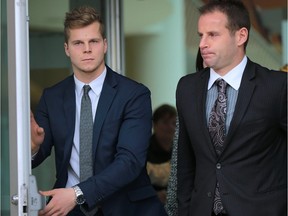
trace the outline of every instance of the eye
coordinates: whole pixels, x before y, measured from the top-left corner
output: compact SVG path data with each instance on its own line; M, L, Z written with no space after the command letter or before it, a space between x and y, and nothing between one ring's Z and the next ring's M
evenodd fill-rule
M96 40L91 40L90 43L98 43L99 41L95 39Z
M82 44L82 42L80 41L75 41L74 44L75 45L77 46Z
M211 37L219 36L218 35L218 34L214 32L212 32L208 35Z

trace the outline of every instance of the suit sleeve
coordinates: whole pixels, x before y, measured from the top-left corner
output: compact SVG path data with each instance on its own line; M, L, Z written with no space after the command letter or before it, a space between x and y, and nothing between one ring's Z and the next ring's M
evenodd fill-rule
M121 190L130 183L134 181L141 173L145 171L146 157L149 141L151 135L152 119L152 114L150 92L147 88L142 85L137 85L136 89L130 89L129 98L124 106L123 111L121 110L122 105L118 107L114 107L115 112L121 112L121 118L115 127L115 133L119 133L118 134L114 141L116 143L106 143L107 147L114 151L113 156L114 157L109 165L103 170L79 185L85 195L87 204L88 204L89 208L107 198L113 194Z

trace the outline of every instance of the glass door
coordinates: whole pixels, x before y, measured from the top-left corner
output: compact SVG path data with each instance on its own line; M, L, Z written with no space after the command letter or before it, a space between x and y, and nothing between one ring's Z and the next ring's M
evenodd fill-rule
M9 188L10 184L9 160L9 147L8 112L8 73L7 50L7 21L6 17L7 13L6 8L6 0L1 0L0 7L0 21L1 25L0 30L0 51L1 49L0 58L0 64L1 70L0 68L1 73L0 84L0 118L1 123L0 126L0 159L1 157L0 164L0 192L1 196L0 203L0 215L5 216L10 216L10 195Z
M31 171L30 134L30 114L29 61L28 36L28 1L22 0L9 0L7 3L7 27L8 57L8 88L9 124L10 179L10 196L11 201L10 210L10 215L29 215L30 208L29 207L30 201L28 196L29 178Z
M37 191L37 186L35 177L31 175L30 124L30 108L29 55L28 24L29 20L28 13L28 0L1 0L1 33L0 41L1 55L0 59L1 67L1 126L0 130L1 144L0 148L1 158L1 185L0 189L1 195L1 201L0 210L2 216L15 215L23 216L30 215L37 215L42 203L41 197Z
M29 216L38 215L38 210L42 208L44 200L38 193L36 179L33 174L37 176L37 172L32 173L31 168L30 135L30 110L34 107L30 105L30 86L32 83L30 78L31 72L39 72L38 64L39 60L38 56L48 55L46 51L36 55L39 41L39 38L43 39L43 35L40 31L43 26L42 23L38 29L36 24L31 32L30 18L28 15L28 8L37 4L39 0L30 0L28 5L28 0L1 0L0 5L0 48L1 52L0 59L1 71L0 92L1 96L0 101L0 110L1 114L0 119L0 137L1 141L0 146L0 153L1 157L0 164L0 192L1 196L0 203L0 216L16 215L21 216ZM106 1L100 0L93 1L97 8L101 8L106 16L111 18L107 21L107 35L110 35L108 39L111 47L122 47L116 45L120 40L115 38L112 29L119 30L119 16L115 16L119 11L121 7L118 0L112 0ZM121 73L123 66L114 58L119 58L119 54L116 56L108 56L107 61ZM70 68L66 58L60 62L58 57L57 61L49 62L49 67L53 63L56 68ZM63 16L69 8L65 5L71 7L81 3L76 0L61 1L64 5ZM57 31L52 36L48 34L44 38L52 44L51 38L54 39ZM39 20L39 13L31 14L31 20ZM43 185L47 184L39 177L39 188L43 189ZM51 172L55 164L47 164ZM47 189L51 189L54 180L51 180ZM81 4L87 3L91 3L91 0L82 0ZM50 54L55 55L55 50L51 50ZM35 12L43 10L43 5ZM112 19L109 15L109 13L115 14ZM59 37L56 37L56 42L59 43ZM63 47L62 39L59 47ZM49 2L49 4L56 4L56 2ZM45 68L44 72L52 68ZM47 3L47 1L43 0L41 2ZM46 76L52 77L50 73ZM62 36L62 28L61 26L61 38Z

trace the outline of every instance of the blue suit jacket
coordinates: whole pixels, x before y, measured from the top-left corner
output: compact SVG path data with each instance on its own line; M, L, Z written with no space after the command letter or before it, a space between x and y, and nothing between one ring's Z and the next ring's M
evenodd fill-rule
M94 176L79 184L86 198L87 205L90 209L96 205L100 205L105 215L164 215L163 207L158 200L155 192L151 185L146 172L146 155L151 133L151 105L150 92L145 86L116 73L107 66L107 73L99 100L96 114L94 122L93 145L94 171ZM33 168L37 166L47 157L51 154L52 146L55 151L56 171L56 179L55 188L61 188L65 187L68 175L67 171L72 149L75 126L75 85L73 76L71 76L52 87L45 89L39 103L35 116L37 122L45 131L45 139L38 153L32 163Z

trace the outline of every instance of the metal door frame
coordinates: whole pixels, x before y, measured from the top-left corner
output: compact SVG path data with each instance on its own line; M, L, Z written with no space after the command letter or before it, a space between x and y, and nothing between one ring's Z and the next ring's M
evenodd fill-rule
M8 46L8 85L9 107L9 131L10 173L10 194L13 201L10 206L10 215L18 215L20 216L29 215L28 202L29 177L31 173L30 126L30 87L29 64L29 28L28 5L28 0L9 0L7 3L7 24Z

